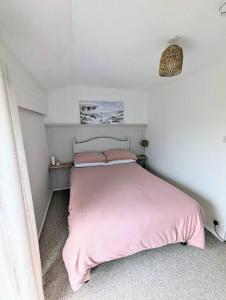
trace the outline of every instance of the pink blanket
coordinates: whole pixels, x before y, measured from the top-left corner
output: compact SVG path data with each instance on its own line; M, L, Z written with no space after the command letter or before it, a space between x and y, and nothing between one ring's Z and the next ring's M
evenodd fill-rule
M163 246L168 244L187 241L191 245L204 249L205 245L204 229L201 209L198 203L178 189L146 171L135 163L130 164L81 168L72 168L69 213L69 236L63 250L63 257L72 289L77 291L84 282L90 279L90 269L101 263L134 254L140 251Z

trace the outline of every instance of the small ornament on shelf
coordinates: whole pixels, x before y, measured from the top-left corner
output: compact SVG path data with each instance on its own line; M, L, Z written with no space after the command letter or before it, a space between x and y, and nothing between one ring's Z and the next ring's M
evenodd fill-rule
M51 165L54 166L56 165L56 158L53 154L51 157Z

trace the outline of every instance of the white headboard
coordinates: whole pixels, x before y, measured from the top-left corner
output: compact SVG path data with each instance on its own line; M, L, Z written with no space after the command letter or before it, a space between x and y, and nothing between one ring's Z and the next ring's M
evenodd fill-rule
M93 138L86 140L82 141L78 141L74 138L73 145L74 153L83 152L96 151L100 151L102 152L111 149L124 149L129 150L129 138L121 139L119 139L111 137L96 137L98 138Z

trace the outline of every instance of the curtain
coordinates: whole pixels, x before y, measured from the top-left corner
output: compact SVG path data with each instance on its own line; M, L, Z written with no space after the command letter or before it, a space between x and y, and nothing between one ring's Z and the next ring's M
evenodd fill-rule
M6 66L0 63L0 246L0 256L1 262L0 283L4 285L1 288L1 296L4 291L4 299L29 299L40 300L44 299L43 292L40 259L37 234L29 180L19 119L18 110Z

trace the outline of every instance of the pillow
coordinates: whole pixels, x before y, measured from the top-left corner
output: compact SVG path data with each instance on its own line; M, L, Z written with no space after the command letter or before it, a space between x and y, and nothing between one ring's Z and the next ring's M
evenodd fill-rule
M135 160L133 159L129 159L125 160L115 160L107 162L105 165L108 166L122 164L126 164L135 162Z
M123 149L113 149L105 151L104 150L104 155L105 155L108 162L114 161L125 160L130 160L135 161L137 160L136 155L132 153L127 150Z
M81 153L76 153L74 157L74 163L75 167L83 167L90 166L105 165L106 163L106 158L104 154L100 152L79 152Z
M79 164L74 163L74 166L77 168L89 167L100 166L104 166L108 165L104 162L98 162L96 163L77 163Z

